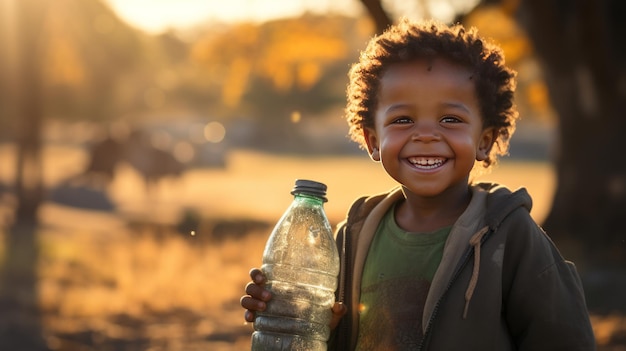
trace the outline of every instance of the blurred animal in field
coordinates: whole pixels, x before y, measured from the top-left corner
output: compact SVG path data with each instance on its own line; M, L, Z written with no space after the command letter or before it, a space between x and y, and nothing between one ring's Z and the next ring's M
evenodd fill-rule
M147 191L153 190L159 181L166 178L177 178L185 171L185 165L175 158L173 154L165 149L154 146L147 133L136 131L131 133L123 148L123 157L122 162L126 162L142 176Z
M84 171L79 177L96 188L102 188L104 187L113 180L116 166L121 160L123 158L124 148L123 144L109 135L102 140L93 144L89 151L88 157L89 157L87 166Z
M144 182L146 192L151 193L158 182L166 178L176 179L185 171L185 164L176 159L174 155L164 147L158 147L153 144L149 133L137 129L125 136L116 138L109 136L92 144L88 151L88 160L87 165L82 173L72 178L71 182L76 182L88 185L97 189L104 190L114 179L119 166L125 164L131 167L140 175Z
M123 152L123 146L119 141L109 136L93 144L89 149L87 165L83 171L66 179L48 191L48 199L55 203L67 206L104 211L111 211L115 209L115 205L106 192L108 186L113 179L116 166L121 160Z

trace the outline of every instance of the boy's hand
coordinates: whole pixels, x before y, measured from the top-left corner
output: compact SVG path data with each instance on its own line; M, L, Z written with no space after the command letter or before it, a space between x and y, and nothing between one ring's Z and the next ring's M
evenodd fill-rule
M250 272L250 276L252 281L247 284L245 290L247 295L244 295L240 300L241 306L246 309L244 317L247 322L254 322L256 316L256 312L265 310L267 305L266 304L272 297L270 292L264 288L266 277L260 269L254 268ZM338 324L341 318L346 314L347 310L346 306L340 302L336 302L332 308L332 317L330 325L332 331Z
M247 322L254 322L256 316L256 312L265 310L267 305L266 304L271 298L271 293L267 290L264 287L266 281L266 277L260 269L254 268L250 272L250 276L252 281L247 284L245 289L246 295L241 297L240 302L241 306L246 309L244 317Z

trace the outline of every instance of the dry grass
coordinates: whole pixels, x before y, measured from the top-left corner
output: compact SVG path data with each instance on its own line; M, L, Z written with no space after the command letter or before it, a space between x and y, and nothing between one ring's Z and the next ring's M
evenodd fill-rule
M184 209L193 209L208 221L224 219L252 219L274 223L291 200L289 192L295 178L310 178L325 182L329 187L329 201L326 207L332 222L338 222L351 202L361 194L385 191L394 185L378 165L363 157L323 158L281 157L252 152L237 152L230 156L228 169L219 170L196 170L188 172L179 180L161 182L157 193L145 194L138 176L126 168L119 168L119 178L111 185L111 195L119 206L119 213L104 213L46 204L41 211L42 226L39 232L38 299L43 312L42 328L48 346L53 350L161 350L165 351L222 350L249 350L249 337L252 327L244 324L239 301L249 268L259 265L268 230L259 230L218 242L210 239L210 228L195 235L177 233L172 227ZM513 188L526 185L534 199L535 207L532 214L539 222L547 215L554 186L554 175L549 165L542 163L505 163L483 179L501 182ZM611 344L613 335L624 332L624 316L595 317L593 321L600 346ZM83 156L76 153L51 152L56 157L69 157L80 163ZM64 176L57 173L46 182L53 185ZM601 350L621 350L607 347Z
M243 325L238 299L247 280L245 267L257 265L265 237L254 232L236 241L228 240L218 245L197 241L195 237L172 233L159 239L147 230L139 233L116 233L111 236L78 232L61 234L41 232L42 254L40 260L40 304L45 312L44 326L50 330L49 345L57 350L73 350L68 340L73 335L86 332L96 333L99 337L92 340L94 349L103 349L111 339L122 339L130 344L133 339L145 340L144 347L167 350L187 350L196 345L205 349L217 349L206 346L224 341L211 340L211 335L223 335L230 350L239 349L234 346L247 343L250 327ZM241 255L244 247L250 253Z

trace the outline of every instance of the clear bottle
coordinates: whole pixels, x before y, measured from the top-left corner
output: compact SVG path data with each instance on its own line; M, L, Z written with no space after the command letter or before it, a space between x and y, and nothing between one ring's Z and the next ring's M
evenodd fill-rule
M296 180L295 186L292 192L294 199L273 230L265 246L262 269L267 278L266 288L272 293L272 300L268 302L266 311L258 313L254 324L255 331L252 336L252 351L268 350L318 351L327 349L327 341L330 335L329 323L332 315L331 309L335 301L335 293L339 268L339 257L332 230L322 205L326 200L326 185L311 180Z

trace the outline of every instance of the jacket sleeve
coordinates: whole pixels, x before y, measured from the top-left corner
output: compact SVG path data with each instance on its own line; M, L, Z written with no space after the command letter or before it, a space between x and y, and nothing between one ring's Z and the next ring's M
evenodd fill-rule
M530 217L528 212L521 210L501 225L509 228L500 228L508 232L503 271L503 305L510 334L518 350L526 351L583 350L596 350L595 341L586 305L581 281L573 263L564 260L555 245L545 233Z

